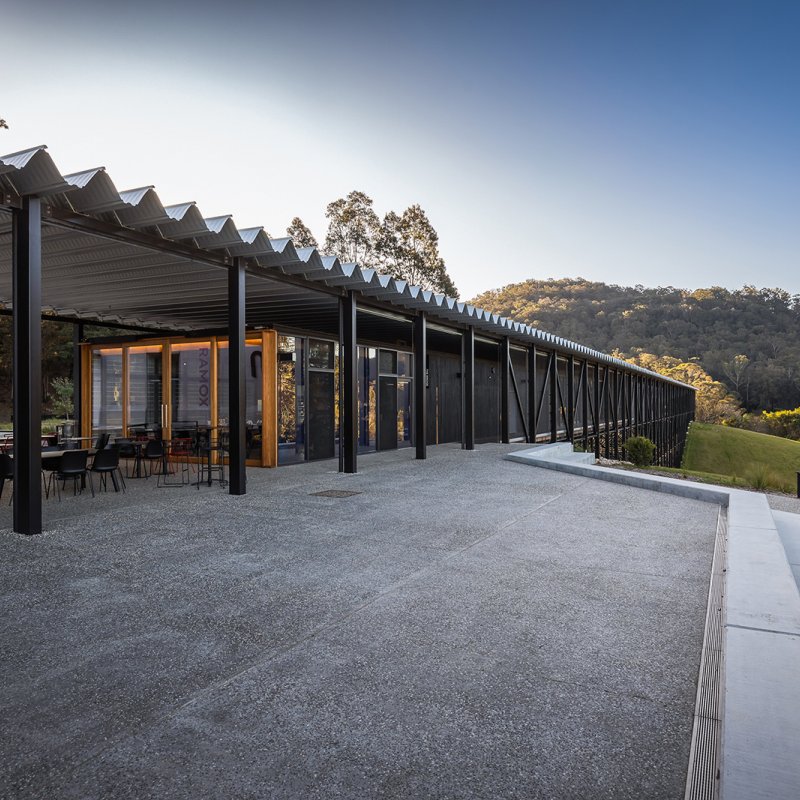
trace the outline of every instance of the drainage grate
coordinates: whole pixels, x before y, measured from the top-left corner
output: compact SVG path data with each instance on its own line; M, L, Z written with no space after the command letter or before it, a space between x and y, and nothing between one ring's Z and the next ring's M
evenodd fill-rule
M718 785L719 753L721 726L721 686L723 646L723 609L724 575L726 556L727 520L725 509L720 509L713 560L703 647L701 659L685 800L710 800L716 796Z
M332 489L330 490L326 490L310 493L311 496L316 496L338 498L345 498L363 493L359 491L341 490Z

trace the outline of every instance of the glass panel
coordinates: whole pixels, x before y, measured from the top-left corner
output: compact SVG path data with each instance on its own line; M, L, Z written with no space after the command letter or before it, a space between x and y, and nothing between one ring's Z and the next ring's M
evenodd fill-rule
M407 379L398 379L398 386L397 417L397 437L398 447L411 446L412 422L411 410L412 382Z
M128 348L128 435L160 435L161 430L162 388L162 345L152 345L150 346L132 346Z
M93 434L107 432L121 436L123 423L122 414L122 348L92 350L92 424Z
M377 349L358 346L358 386L359 408L359 452L365 452L374 450L376 446L376 387L377 365Z
M171 350L171 416L173 437L182 437L189 433L198 425L211 425L211 355L210 342L172 344Z
M246 458L261 461L262 453L262 410L263 406L262 389L262 351L260 339L252 339L245 342L245 386L246 406L245 413L246 435ZM223 426L229 425L229 385L228 372L229 366L227 342L218 342L218 362L217 367L218 383L218 425Z
M298 337L278 336L278 464L293 463L305 460L305 422L303 348L304 340Z
M385 350L380 350L379 363L380 374L397 374L397 354L395 351Z
M412 376L412 354L408 353L397 353L397 374L400 376Z
M309 369L334 369L334 347L332 342L310 339L309 342Z

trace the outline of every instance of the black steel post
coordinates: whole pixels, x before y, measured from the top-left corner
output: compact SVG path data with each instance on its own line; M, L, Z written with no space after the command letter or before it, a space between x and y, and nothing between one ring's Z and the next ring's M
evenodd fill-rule
M588 449L589 429L588 409L589 405L589 388L588 383L589 377L588 366L588 362L584 359L582 363L581 372L581 400L582 422L582 446L585 453Z
M414 319L413 328L414 362L414 386L415 404L414 421L416 456L417 459L426 459L427 411L426 403L428 376L427 365L426 316L424 312L420 312Z
M558 417L558 399L557 382L558 378L557 367L557 356L555 352L550 353L549 370L550 409L550 422L551 442L556 442L558 433L557 421Z
M593 429L595 440L595 458L600 459L600 435L599 431L600 413L600 368L599 363L595 363L593 368L594 378L593 397L594 395L594 410Z
M246 281L245 260L236 256L228 270L228 358L229 424L229 493L233 495L244 495L246 491L246 389L245 385L246 353L245 346L246 324L245 316L246 304Z
M567 390L568 398L566 426L567 428L567 440L574 443L574 426L575 399L574 376L574 357L569 355L567 361Z
M614 458L619 459L619 396L618 392L619 374L618 369L615 369L613 375L612 393L613 399L613 427L614 433L613 446Z
M13 353L14 475L13 527L15 532L25 534L39 534L42 528L41 489L41 262L41 202L39 198L24 197L21 208L12 210Z
M73 328L73 411L75 423L75 436L82 436L83 421L82 416L82 374L81 349L80 345L83 339L84 333L84 327L83 323L74 323Z
M603 390L604 428L604 442L605 458L611 459L611 443L609 431L610 417L610 410L609 405L610 401L609 392L609 386L610 370L607 364L604 369Z
M501 443L508 443L510 439L509 400L509 385L510 377L509 373L510 357L510 341L508 337L504 337L501 343L500 352L501 350Z
M348 292L346 296L340 297L340 337L341 341L340 352L341 396L340 419L341 440L340 445L342 453L340 462L342 471L346 473L357 473L358 414L357 381L357 304L353 292ZM421 380L415 375L415 382Z
M464 415L463 448L467 450L474 450L475 446L475 384L475 334L473 326L469 326L462 336L463 375L462 386Z
M535 443L538 429L537 398L538 392L536 361L536 349L534 345L528 349L528 393L529 443Z

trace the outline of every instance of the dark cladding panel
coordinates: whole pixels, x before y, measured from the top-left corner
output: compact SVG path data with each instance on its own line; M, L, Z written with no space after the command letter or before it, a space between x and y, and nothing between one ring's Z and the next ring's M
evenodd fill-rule
M428 368L429 384L427 390L428 405L427 444L439 444L447 442L460 442L462 437L462 400L461 377L461 359L457 355L428 351Z
M334 373L309 370L308 375L308 409L307 413L308 435L308 460L331 458L335 457L335 396Z
M496 442L500 441L500 367L498 358L491 359L475 357L475 435L477 443Z

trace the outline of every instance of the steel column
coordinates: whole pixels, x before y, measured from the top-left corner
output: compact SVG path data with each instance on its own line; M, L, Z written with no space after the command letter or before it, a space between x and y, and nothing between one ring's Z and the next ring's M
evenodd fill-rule
M509 388L510 372L509 368L511 355L510 352L510 341L509 337L504 337L501 342L501 443L508 443L510 438L509 401Z
M73 415L75 422L75 436L83 436L82 403L82 391L81 344L84 334L84 324L80 322L73 324L73 368L72 372L73 390Z
M589 408L588 363L584 358L581 369L581 399L582 421L582 446L585 453L588 447L589 431L588 406Z
M426 404L428 379L427 362L426 323L426 316L424 312L420 312L414 319L413 326L414 366L414 385L415 405L414 420L416 459L426 459L427 412Z
M613 403L613 427L614 433L613 446L614 458L619 459L619 395L618 397L619 372L615 368L613 375L612 389Z
M610 370L607 364L604 369L603 390L604 427L604 442L605 458L611 459L611 446L609 430L610 419L609 414L609 384Z
M357 379L357 303L352 290L339 300L340 318L340 365L341 387L340 428L341 432L340 447L340 470L346 473L357 473L358 414ZM421 380L415 375L415 383Z
M246 282L245 259L236 256L228 270L228 358L229 424L229 493L233 495L244 495L246 491L246 392L245 378L246 362L245 335Z
M21 208L12 210L13 353L14 477L13 531L24 534L37 534L42 532L41 485L41 291L41 200L33 197L23 197Z
M600 367L598 362L593 365L594 381L593 393L594 399L594 408L593 429L595 440L595 456L598 460L600 456Z
M575 399L574 378L574 357L570 354L567 359L567 388L568 400L566 420L567 434L567 440L572 443L574 440L574 426Z
M463 448L467 450L474 450L475 446L475 338L474 327L470 326L463 334L462 342L463 376L462 385L464 418L463 443Z
M557 382L558 378L557 371L557 356L554 351L550 353L549 372L550 408L550 422L551 442L556 442L558 433L557 423L558 415L558 405Z

